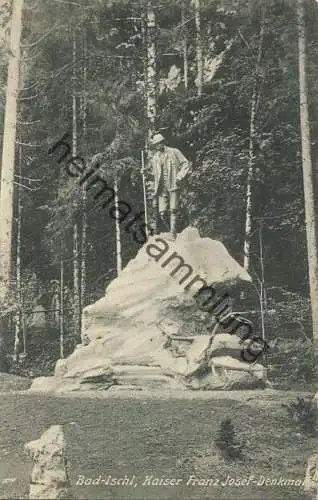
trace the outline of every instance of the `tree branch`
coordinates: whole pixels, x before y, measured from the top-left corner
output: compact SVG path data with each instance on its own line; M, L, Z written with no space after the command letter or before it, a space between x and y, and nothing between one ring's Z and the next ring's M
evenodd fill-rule
M34 181L32 182L39 182L42 180L40 179L35 179L21 176L17 174L15 174L15 177L17 177L21 179L30 181L30 182Z
M21 91L26 91L31 89L37 86L37 84L38 86L40 82L38 81L34 83L28 87L24 87L18 90Z
M179 24L172 29L175 29L181 28L183 27L190 22L194 20L194 16L191 17L182 23Z
M24 48L30 48L35 46L50 35L54 30L56 27L55 25L53 28L46 33L35 42L26 44L21 44L21 47Z
M28 100L36 98L40 95L39 94L35 94L37 95L26 97L20 97L19 95L18 99L21 100Z
M40 123L40 120L36 120L31 122L26 122L17 120L17 123L21 125L32 125L38 123Z
M31 191L36 191L41 188L32 188L28 186L26 186L17 182L14 181L13 184L17 185L22 188L24 188Z
M35 144L27 143L16 141L16 144L25 146L34 147L42 147L41 145Z
M72 1L60 0L53 0L54 2L61 3L65 4L78 6L84 9L90 9L93 7L91 6L85 6L82 4L77 3Z
M240 37L248 48L250 51L251 49L251 47L250 46L242 34L240 30L240 29L239 27L238 32Z

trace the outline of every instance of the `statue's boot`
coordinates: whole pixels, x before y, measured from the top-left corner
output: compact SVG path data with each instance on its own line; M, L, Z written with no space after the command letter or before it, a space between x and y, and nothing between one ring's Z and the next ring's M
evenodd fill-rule
M176 239L177 231L177 211L175 210L171 210L170 221L171 234L173 239Z
M159 234L158 225L158 217L155 215L154 215L150 225L150 234Z
M156 197L153 200L153 212L151 224L151 232L154 234L159 234L159 230L158 225L159 227L159 223L158 218L159 220L158 213L158 203Z
M169 213L167 212L160 212L160 219L162 223L162 231L164 232L168 232L170 230L169 225Z

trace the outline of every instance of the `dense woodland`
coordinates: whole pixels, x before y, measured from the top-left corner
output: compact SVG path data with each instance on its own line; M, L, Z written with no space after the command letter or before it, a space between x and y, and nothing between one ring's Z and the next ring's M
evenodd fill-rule
M201 235L221 240L238 262L246 264L255 284L256 323L260 321L260 310L264 309L266 334L269 338L311 336L307 255L299 107L299 61L297 5L295 1L279 0L174 0L131 1L73 0L23 0L20 75L17 110L12 261L12 293L7 310L34 310L34 306L51 309L52 331L61 326L61 306L66 353L80 338L81 309L103 295L107 285L138 251L139 247L104 211L97 209L93 201L47 150L66 133L70 133L73 152L89 162L99 153L104 158L103 171L118 190L119 197L128 202L136 212L143 210L142 150L144 154L146 186L150 177L147 159L149 134L155 130L162 132L170 145L177 146L194 164L194 170L183 191L181 229L191 223L199 228ZM314 165L318 165L318 4L313 0L304 2L309 110L312 141L311 156ZM11 3L5 1L0 12L0 126L3 131L10 43ZM21 316L11 329L22 342ZM12 352L14 339L11 334L9 345ZM37 326L34 317L28 327Z

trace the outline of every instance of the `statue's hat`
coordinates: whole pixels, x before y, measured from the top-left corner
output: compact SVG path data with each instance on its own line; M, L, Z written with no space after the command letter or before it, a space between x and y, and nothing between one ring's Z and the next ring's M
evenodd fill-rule
M158 133L156 134L154 134L150 141L152 145L155 145L160 143L164 141L165 140L162 134Z

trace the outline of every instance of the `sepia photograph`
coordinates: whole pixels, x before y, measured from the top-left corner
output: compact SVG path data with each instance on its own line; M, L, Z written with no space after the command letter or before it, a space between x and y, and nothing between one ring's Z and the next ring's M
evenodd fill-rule
M318 0L0 0L0 500L318 500Z

